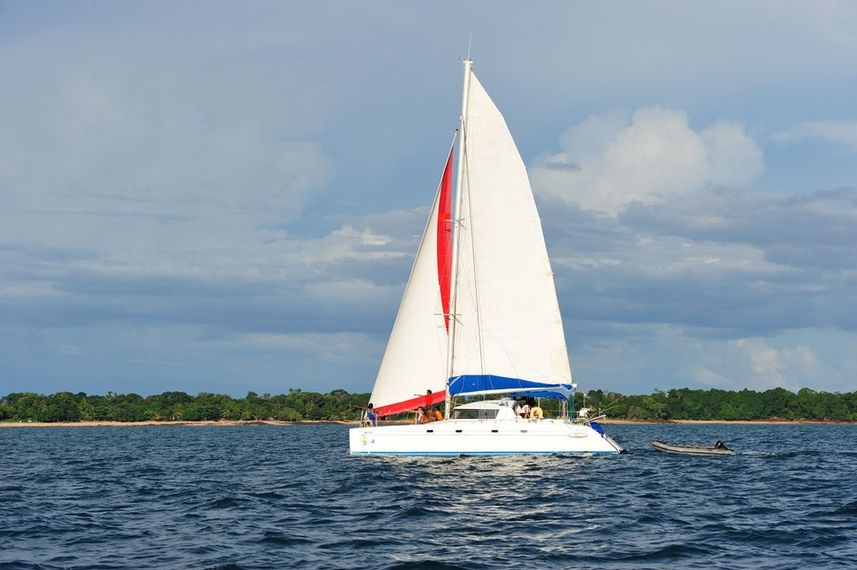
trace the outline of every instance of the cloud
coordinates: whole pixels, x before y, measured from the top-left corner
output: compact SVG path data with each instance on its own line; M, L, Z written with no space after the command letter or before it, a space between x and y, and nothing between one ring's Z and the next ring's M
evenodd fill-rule
M812 122L801 122L795 123L787 129L773 134L771 138L776 142L787 143L812 142L832 144L838 146L844 150L852 153L857 152L857 121L814 121Z
M739 338L777 334L785 330L817 327L857 331L855 286L857 262L852 245L857 239L857 210L843 194L809 193L800 196L744 191L705 190L650 205L632 203L616 217L596 215L554 198L542 198L540 208L561 301L573 318L624 323L662 323L688 327L687 334Z
M710 190L682 196L654 205L635 203L629 205L620 215L622 223L637 231L655 235L684 237L690 240L737 244L757 248L767 261L784 267L805 268L826 268L837 273L857 266L857 254L850 246L857 238L857 190L853 189L811 191L798 194L787 194L742 190Z
M224 348L239 348L263 353L281 351L292 354L310 355L326 362L335 362L375 364L378 354L384 347L377 339L362 333L352 333L338 332L333 333L271 334L256 333L241 335L223 343Z
M207 111L204 95L188 93L180 100L141 94L133 84L110 85L98 78L77 78L58 74L43 96L32 102L29 94L32 87L21 81L5 93L8 104L0 114L4 123L11 126L0 131L0 175L4 186L4 214L20 224L7 230L10 234L54 244L62 242L73 246L90 232L99 236L107 232L144 238L155 228L157 234L174 231L180 225L200 225L181 237L187 238L204 229L279 223L297 218L311 194L324 191L332 174L331 164L319 142L291 137L277 126L242 122L238 117ZM60 239L46 227L61 219L72 229Z
M851 244L857 242L857 193L847 188L786 194L746 188L762 172L762 153L739 124L720 121L698 133L689 128L686 113L661 108L639 110L631 116L618 111L594 115L566 131L561 140L564 153L537 159L531 170L561 298L575 317L591 321L680 326L686 335L735 339L777 334L781 331L817 327L857 331L857 313L837 308L853 306L857 254ZM555 165L574 161L580 168L559 168Z
M643 107L629 116L621 110L589 116L580 124L569 129L561 138L562 152L541 158L530 170L533 185L538 192L580 204L583 208L616 214L632 202L651 204L672 196L696 191L709 186L745 187L760 175L763 169L762 152L748 136L740 122L718 122L698 133L689 126L687 114L682 111L657 107Z
M853 391L854 350L857 345L857 334L818 329L785 332L767 337L747 337L725 341L715 337L699 337L683 326L642 324L624 325L576 321L568 338L576 380L583 385L604 387L626 393L648 393L657 388L676 387L765 390L780 386L794 391L804 386L833 391Z
M360 243L372 236L337 235L329 225L315 236L295 237L282 227L299 219L310 202L328 191L334 176L333 162L318 133L328 119L321 111L329 97L316 91L311 62L293 65L288 76L274 73L275 62L258 58L259 37L236 35L227 54L215 47L221 42L192 27L181 32L179 45L169 40L177 31L137 28L121 18L103 27L73 19L58 29L20 36L3 48L0 72L17 80L4 89L0 117L0 256L0 325L18 335L30 335L37 346L47 329L101 335L100 329L121 324L128 328L205 329L209 335L251 330L319 329L343 320L333 312L336 302L314 311L306 301L319 264L347 257L350 244L356 258Z
M191 251L174 251L153 264L87 255L55 254L37 249L0 251L4 269L0 289L0 373L7 389L26 389L28 378L52 377L60 366L66 387L85 386L86 391L116 389L115 381L145 392L178 388L240 392L244 387L275 392L291 387L366 389L373 376L392 323L415 245L411 235L394 236L388 227L383 235L358 218L318 238L291 236L285 231L260 230L235 243ZM387 219L394 220L402 214L393 212Z
M726 388L730 387L731 383L730 379L722 375L715 372L704 366L695 366L689 373L690 378L694 381L704 386L711 386L721 388Z
M809 380L818 378L824 370L814 352L808 346L797 346L778 350L770 346L764 339L756 338L735 340L731 343L737 350L739 354L744 360L752 374L744 380L745 384L764 389L779 387L786 387L794 390L799 388Z

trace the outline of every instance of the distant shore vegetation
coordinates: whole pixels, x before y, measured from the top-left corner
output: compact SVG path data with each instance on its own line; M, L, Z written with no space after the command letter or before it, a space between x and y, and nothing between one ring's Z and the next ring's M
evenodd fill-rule
M0 421L37 422L115 421L122 422L159 421L277 420L286 421L357 421L370 396L366 393L350 393L341 389L323 393L291 389L287 394L273 395L250 392L243 398L211 393L188 394L184 392L166 392L145 397L134 393L126 394L88 395L84 393L59 392L49 395L26 392L8 394L0 399ZM847 393L818 392L806 387L794 393L781 387L761 392L751 391L699 390L686 388L655 392L649 395L630 395L594 390L575 394L575 410L585 406L593 410L590 415L603 414L615 419L648 420L766 420L857 421L857 392ZM558 402L543 401L544 409L553 416L558 412Z
M283 421L328 420L357 420L361 412L358 406L365 406L370 394L353 394L343 390L334 390L325 394L291 389L287 394L276 395L249 393L244 398L235 398L228 395L209 393L190 394L174 391L145 397L134 393L126 394L88 395L84 393L59 392L51 395L32 393L12 393L0 399L0 420L46 422L105 421L131 422L156 421L278 420Z
M845 393L832 393L803 388L796 393L780 387L760 392L750 390L730 391L715 389L705 390L682 388L665 391L656 390L653 394L625 396L616 393L593 390L588 392L586 405L602 412L613 418L648 420L713 420L742 421L763 420L857 421L857 392ZM576 405L582 405L581 394L576 394Z

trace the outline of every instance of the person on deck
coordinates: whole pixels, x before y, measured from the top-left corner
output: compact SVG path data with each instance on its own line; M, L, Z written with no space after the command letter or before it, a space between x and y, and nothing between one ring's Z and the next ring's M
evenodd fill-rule
M366 421L369 426L377 426L377 417L375 413L373 403L369 403L366 412Z
M542 409L539 405L535 405L530 409L530 413L529 418L532 419L544 419L544 413Z
M521 406L520 416L525 419L529 418L530 412L530 404L526 401L522 407Z
M434 407L432 407L429 414L431 418L430 421L440 421L444 419L443 414L440 410Z
M420 424L426 423L429 421L426 413L424 408L421 406L416 409L417 414L415 423Z

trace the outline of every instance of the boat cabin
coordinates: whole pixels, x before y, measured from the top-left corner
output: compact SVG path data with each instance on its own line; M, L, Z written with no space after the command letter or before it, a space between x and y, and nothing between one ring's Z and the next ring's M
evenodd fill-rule
M495 400L477 401L459 405L454 409L452 419L459 420L487 420L510 421L516 421L517 417L514 410L515 400L509 399L504 399L500 400Z

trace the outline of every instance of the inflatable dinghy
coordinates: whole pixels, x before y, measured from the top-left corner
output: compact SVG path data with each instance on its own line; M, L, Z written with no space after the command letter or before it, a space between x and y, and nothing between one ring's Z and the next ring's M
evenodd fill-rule
M684 445L672 444L659 441L655 441L651 444L657 450L668 453L674 453L692 455L735 455L735 451L726 447L720 440L712 447L689 445Z

